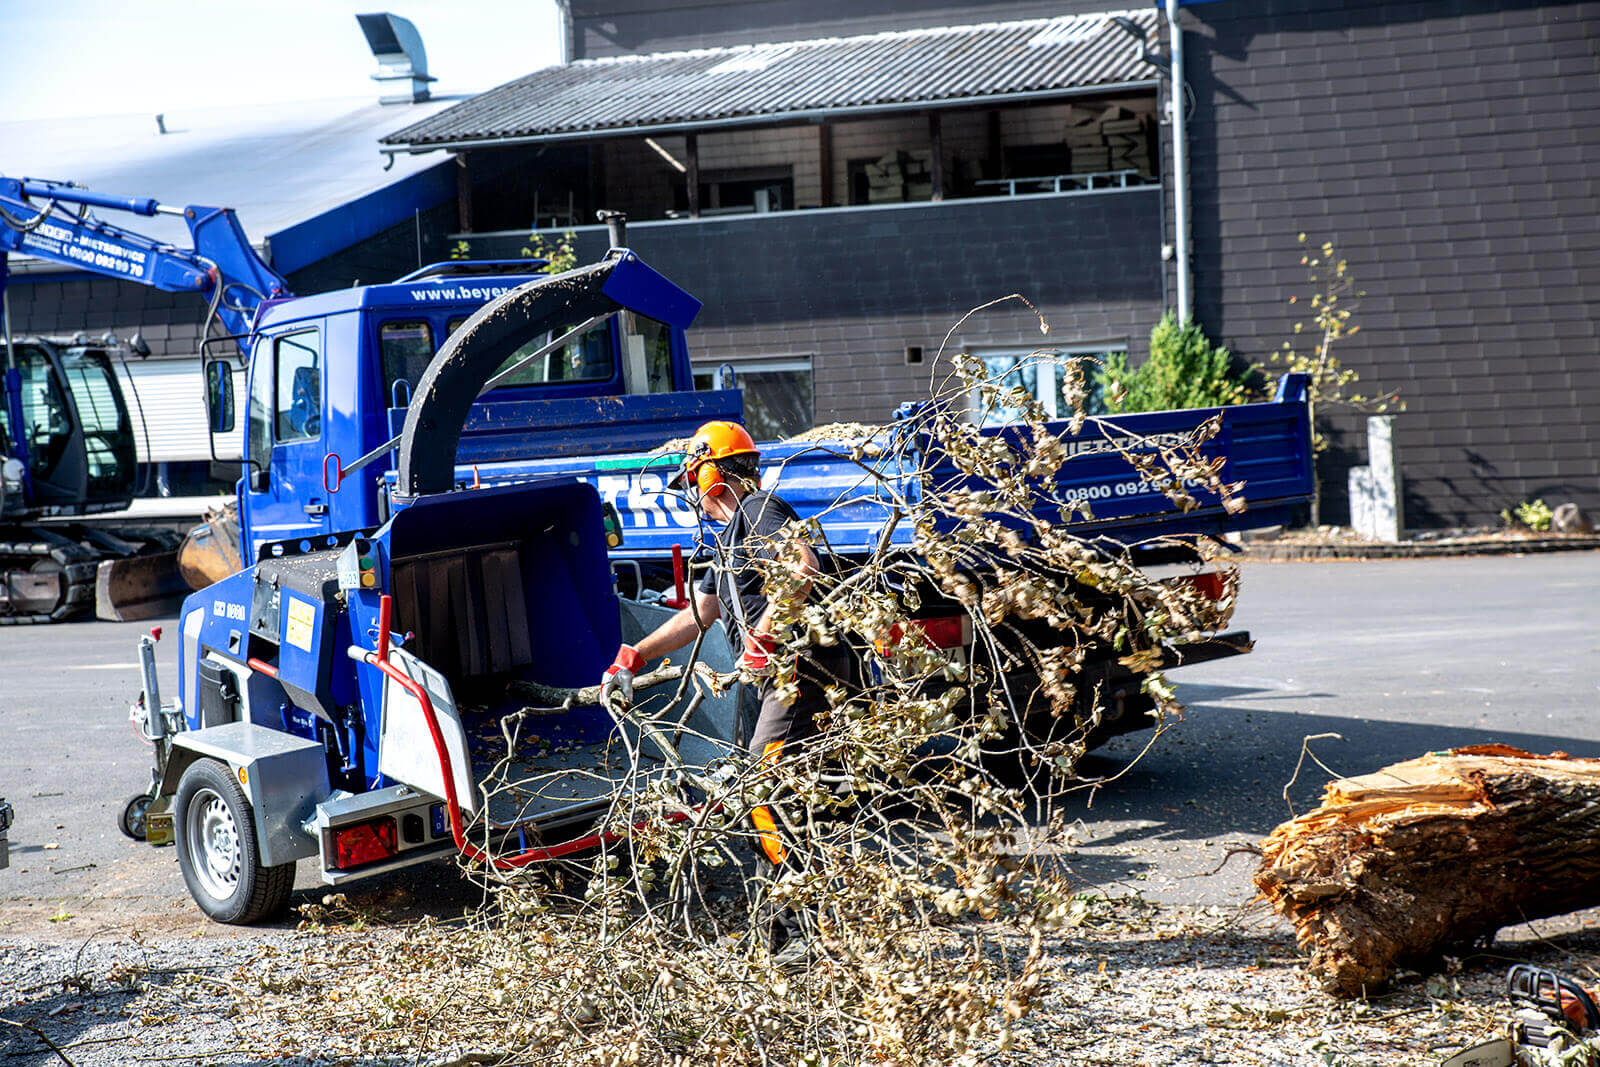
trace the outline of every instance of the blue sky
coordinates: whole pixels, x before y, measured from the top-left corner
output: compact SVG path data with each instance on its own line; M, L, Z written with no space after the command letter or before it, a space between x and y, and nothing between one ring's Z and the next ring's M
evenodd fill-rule
M6 41L0 69L0 120L119 114L342 97L375 97L383 91L369 77L377 68L353 15L387 10L410 19L420 32L438 93L482 90L561 60L555 0L408 0L385 8L383 1L293 0L248 3L237 0L0 0L0 19Z

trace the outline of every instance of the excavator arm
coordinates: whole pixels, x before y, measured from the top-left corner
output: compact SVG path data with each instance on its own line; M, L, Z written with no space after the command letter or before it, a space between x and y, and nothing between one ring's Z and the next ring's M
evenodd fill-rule
M198 205L174 209L149 198L106 196L64 182L0 177L0 428L11 432L0 434L0 508L8 522L0 528L0 624L58 621L99 600L101 617L127 619L157 613L184 591L172 545L157 537L126 538L81 525L28 526L27 520L48 511L52 516L75 516L94 510L87 484L90 445L83 402L103 410L108 390L112 407L123 408L120 381L108 370L94 381L69 382L62 355L46 342L14 343L6 291L9 256L14 253L171 292L191 292L207 301L205 334L215 320L228 335L246 335L264 302L289 296L286 281L255 253L232 210ZM147 217L165 214L184 218L193 247L181 248L101 220L93 209L106 209ZM61 451L59 463L37 450L29 427L41 424L38 411L49 407L50 444ZM109 466L125 484L95 486L99 497L113 497L118 487L131 494L134 465L130 447L125 463ZM33 467L76 471L77 480L35 477Z
M172 292L192 292L207 297L213 314L229 335L247 334L256 310L264 301L290 296L285 280L254 252L232 209L195 205L172 208L149 198L109 196L81 189L68 182L0 177L0 262L12 252ZM97 218L92 208L117 210L148 217L163 213L184 218L194 246L188 249L166 244Z

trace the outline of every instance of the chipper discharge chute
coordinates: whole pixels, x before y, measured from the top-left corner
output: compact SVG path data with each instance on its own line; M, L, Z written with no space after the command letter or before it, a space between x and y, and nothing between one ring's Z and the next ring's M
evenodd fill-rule
M613 590L603 507L593 487L565 477L480 489L456 488L452 467L461 426L481 387L519 344L558 323L624 308L686 325L699 304L626 252L599 265L523 286L483 308L441 349L421 379L401 437L394 514L380 528L270 545L256 564L188 598L182 611L178 702L163 707L150 669L135 721L158 749L154 782L125 825L154 842L175 841L185 880L204 912L223 922L249 922L286 905L297 860L313 859L326 883L335 883L458 852L502 866L523 865L597 844L592 828L618 797L647 783L662 768L662 754L593 705L520 716L518 730L503 730L503 718L531 702L516 695L516 682L577 689L598 678L623 636L652 625L648 605L621 605ZM727 751L738 691L700 704L683 730L683 759L702 764ZM731 661L724 642L711 655Z

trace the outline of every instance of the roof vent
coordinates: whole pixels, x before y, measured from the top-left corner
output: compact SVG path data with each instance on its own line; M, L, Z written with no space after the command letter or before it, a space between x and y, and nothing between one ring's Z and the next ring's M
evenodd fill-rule
M721 74L755 72L763 71L787 53L787 49L758 48L747 50L741 50L723 61L707 69L707 74Z
M1048 22L1043 29L1027 42L1030 47L1054 47L1078 43L1094 36L1103 30L1106 24L1101 19L1071 16Z
M370 76L377 82L410 82L409 90L398 95L380 97L381 104L398 104L422 102L430 98L429 84L437 79L428 75L426 56L420 35L411 20L386 12L355 15L373 54L379 64L379 73Z

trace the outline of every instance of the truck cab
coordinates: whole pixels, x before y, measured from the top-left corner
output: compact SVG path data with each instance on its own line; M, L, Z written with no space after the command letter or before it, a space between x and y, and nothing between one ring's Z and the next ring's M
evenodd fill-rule
M437 265L390 284L367 286L263 304L247 342L245 438L246 470L237 488L243 559L253 562L264 544L376 527L388 512L381 474L391 466L386 445L399 435L411 399L431 361L448 338L487 302L527 283L546 279L535 260L523 274L477 274L473 263ZM463 444L475 436L498 437L508 428L528 429L531 412L553 405L571 410L612 397L692 392L694 385L684 330L630 311L564 325L523 344L504 360L501 379L475 403L463 431ZM231 366L213 360L207 370L213 433L233 429Z

